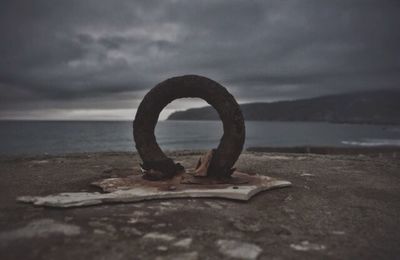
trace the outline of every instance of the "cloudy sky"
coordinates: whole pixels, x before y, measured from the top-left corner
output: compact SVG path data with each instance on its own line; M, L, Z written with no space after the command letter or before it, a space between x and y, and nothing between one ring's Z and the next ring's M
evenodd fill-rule
M224 0L196 1L162 0L158 1L106 0L1 0L0 8L0 119L133 119L138 104L148 90L162 80L174 76L188 74L199 74L215 80L227 87L240 103L258 101L269 101L300 98L362 90L393 88L400 89L400 0L278 0L248 1ZM174 102L164 111L163 118L173 110L205 105L194 98L178 102Z

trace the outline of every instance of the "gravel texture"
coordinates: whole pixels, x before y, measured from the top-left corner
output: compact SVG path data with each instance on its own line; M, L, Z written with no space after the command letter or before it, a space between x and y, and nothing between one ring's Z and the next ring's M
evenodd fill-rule
M292 182L292 187L262 193L247 202L211 199L181 199L152 201L129 204L115 204L69 209L49 209L15 202L16 197L26 195L45 195L62 192L97 191L87 184L102 178L126 176L139 167L139 157L133 153L101 153L60 156L48 156L9 158L0 158L0 259L195 259L233 259L237 258L260 259L397 259L400 254L400 161L393 154L369 155L327 155L284 153L247 152L242 154L236 166L238 170L281 178ZM186 167L193 167L201 153L193 150L167 154L172 158Z

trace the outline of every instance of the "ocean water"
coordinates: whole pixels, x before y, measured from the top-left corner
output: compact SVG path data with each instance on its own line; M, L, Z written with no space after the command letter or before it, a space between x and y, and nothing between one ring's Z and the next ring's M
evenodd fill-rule
M120 151L135 151L132 130L132 122L114 122L106 121L102 122L84 121L0 121L0 155L7 155L63 154L85 152ZM351 146L370 146L389 145L400 146L400 126L388 126L295 122L257 122L251 121L246 123L246 138L245 147L262 146L287 147L307 145L312 146ZM218 121L162 121L157 124L156 131L157 140L162 149L169 150L196 149L209 149L217 147L223 132L222 123Z

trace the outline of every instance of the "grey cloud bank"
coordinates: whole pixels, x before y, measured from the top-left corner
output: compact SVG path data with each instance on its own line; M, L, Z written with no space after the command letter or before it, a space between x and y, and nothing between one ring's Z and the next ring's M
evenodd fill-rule
M389 88L400 89L400 33L398 29L400 22L400 1L376 0L324 1L313 0L295 1L123 1L93 1L35 1L5 0L0 5L0 118L65 119L111 118L132 119L136 108L147 90L168 77L186 74L201 74L226 85L240 102L267 101L298 98L354 91ZM170 111L205 104L195 100L171 104Z

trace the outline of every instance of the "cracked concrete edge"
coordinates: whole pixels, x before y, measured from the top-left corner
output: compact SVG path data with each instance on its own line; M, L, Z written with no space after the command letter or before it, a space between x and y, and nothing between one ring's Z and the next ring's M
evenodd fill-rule
M109 193L103 193L95 192L91 193L85 192L74 192L62 193L45 196L25 196L17 197L17 202L31 203L37 206L64 208L90 206L108 203L128 203L139 202L149 200L161 199L192 198L217 198L237 200L246 201L255 195L263 191L291 186L290 181L272 179L268 183L268 185L254 186L256 185L232 185L225 188L203 189L188 189L180 191L160 191L154 188L148 187L138 187L127 190L120 190Z

